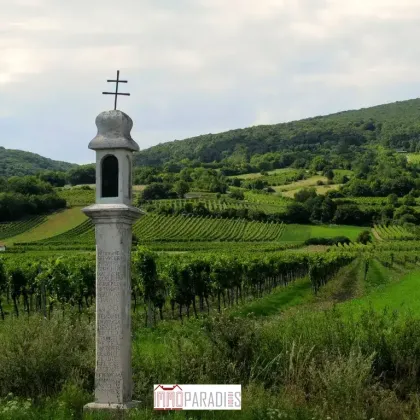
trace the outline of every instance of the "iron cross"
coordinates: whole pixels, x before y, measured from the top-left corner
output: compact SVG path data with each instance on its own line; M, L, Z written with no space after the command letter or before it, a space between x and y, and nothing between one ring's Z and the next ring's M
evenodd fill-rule
M116 84L116 88L115 92L101 92L106 95L107 94L115 95L114 106L114 110L116 110L117 103L117 99L118 95L130 96L130 93L122 93L118 92L118 84L121 83L127 83L127 81L125 80L119 80L119 70L117 70L117 76L116 80L107 80L107 82L115 82Z

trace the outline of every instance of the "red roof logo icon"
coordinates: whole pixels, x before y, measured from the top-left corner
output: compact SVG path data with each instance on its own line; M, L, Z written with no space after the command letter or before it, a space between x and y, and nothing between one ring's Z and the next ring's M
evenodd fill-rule
M159 388L160 388L164 391L172 391L176 388L180 388L178 389L182 391L182 388L177 384L170 386L159 385L155 388L154 392L155 391Z

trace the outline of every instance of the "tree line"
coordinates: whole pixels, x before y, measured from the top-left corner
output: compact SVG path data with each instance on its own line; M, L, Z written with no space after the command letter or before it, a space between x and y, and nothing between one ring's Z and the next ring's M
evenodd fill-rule
M50 183L46 182L35 176L29 176L19 177L15 176L7 179L0 177L0 222L17 220L26 216L42 214L62 208L66 207L66 201L58 196Z

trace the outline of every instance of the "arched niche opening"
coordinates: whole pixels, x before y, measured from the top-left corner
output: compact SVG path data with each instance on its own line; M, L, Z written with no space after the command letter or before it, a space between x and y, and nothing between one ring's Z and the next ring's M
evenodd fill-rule
M118 163L118 159L112 155L108 155L102 160L101 169L101 176L102 180L101 191L101 197L118 197L118 190L119 178L118 170L119 172Z

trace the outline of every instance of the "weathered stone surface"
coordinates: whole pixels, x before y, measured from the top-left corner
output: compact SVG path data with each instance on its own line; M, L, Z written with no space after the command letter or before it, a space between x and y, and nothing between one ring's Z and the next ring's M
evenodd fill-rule
M96 204L117 204L122 203L127 205L131 205L132 199L132 153L126 150L120 149L116 150L110 149L101 149L96 152ZM103 180L104 174L104 162L109 156L116 157L118 164L118 171L115 182L112 182L108 177L108 183L114 183L118 185L118 195L113 197L107 197L103 190L104 184ZM107 177L106 172L104 177Z
M121 111L117 110L112 110L110 111L105 111L98 115L95 122L98 130L97 135L91 141L88 147L93 150L108 149L125 149L131 151L138 151L140 146L132 139L130 133L133 126L133 121L128 115Z
M133 407L136 403L132 401L131 339L131 260L132 224L142 214L140 210L131 206L132 194L131 176L132 150L138 150L138 145L131 139L130 132L133 123L128 116L120 111L108 111L99 115L96 121L98 128L98 135L91 141L89 148L96 150L96 204L83 209L84 213L91 218L95 226L96 243L97 247L96 258L96 358L95 381L95 402L85 406L85 410L123 410ZM114 166L106 174L105 182L102 186L102 163L108 156L112 156ZM107 193L103 194L102 189L106 183Z
M84 410L87 411L101 410L102 411L111 411L113 412L118 411L122 411L123 414L126 410L128 410L134 408L139 404L139 401L132 401L122 404L113 404L91 403L85 405Z
M95 402L101 404L123 404L131 401L132 393L131 348L131 273L130 258L132 234L132 223L140 216L140 212L137 208L121 205L94 205L82 210L94 221L97 246L96 269L96 359L95 382Z

